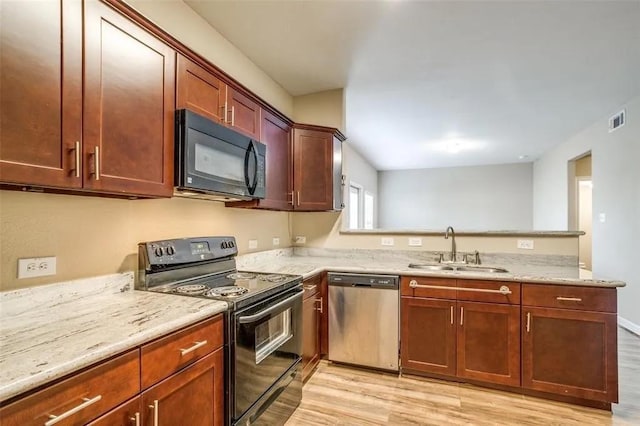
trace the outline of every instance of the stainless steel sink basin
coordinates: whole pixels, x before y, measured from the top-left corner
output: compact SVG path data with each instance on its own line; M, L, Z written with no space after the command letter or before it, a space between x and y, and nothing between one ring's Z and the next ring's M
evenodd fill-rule
M453 266L437 264L416 264L412 263L407 266L410 268L421 269L435 271L452 271L456 269Z
M424 264L412 263L407 266L410 268L416 269L420 269L432 271L449 271L472 272L497 273L508 273L509 271L503 268L483 266L478 266L466 265L462 266L441 264Z
M509 271L503 268L494 267L474 266L461 266L456 268L457 271L477 272L496 273L508 273Z

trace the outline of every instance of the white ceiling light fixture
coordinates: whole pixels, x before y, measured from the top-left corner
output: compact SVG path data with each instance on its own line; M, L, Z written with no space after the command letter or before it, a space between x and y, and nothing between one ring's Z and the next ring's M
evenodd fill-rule
M435 151L451 154L457 154L463 152L474 151L481 150L486 144L482 141L464 138L461 137L457 136L449 136L443 139L438 140L432 143L428 143L428 146Z

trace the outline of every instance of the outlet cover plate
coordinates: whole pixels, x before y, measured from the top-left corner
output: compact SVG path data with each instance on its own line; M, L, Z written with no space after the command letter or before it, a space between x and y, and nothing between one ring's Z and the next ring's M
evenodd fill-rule
M518 239L517 242L517 248L520 249L533 250L534 248L534 241L532 240L524 240Z
M280 239L277 237L273 237L272 241L272 245L275 246L279 246L280 244Z
M296 236L295 239L295 243L298 244L305 244L306 242L306 236Z
M381 240L381 245L384 246L394 246L394 238L390 237L382 237Z
M251 249L257 249L258 247L258 240L253 239L248 241L248 248Z
M57 258L53 255L48 257L32 258L24 258L18 259L18 279L30 278L55 275L57 272Z
M408 239L408 245L411 246L422 246L422 238L414 237L412 237Z

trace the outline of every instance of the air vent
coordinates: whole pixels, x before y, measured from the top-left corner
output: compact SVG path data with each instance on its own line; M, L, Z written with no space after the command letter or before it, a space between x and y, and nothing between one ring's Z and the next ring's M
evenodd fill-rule
M609 119L609 132L612 132L616 130L624 125L626 121L626 110L623 110L613 116Z

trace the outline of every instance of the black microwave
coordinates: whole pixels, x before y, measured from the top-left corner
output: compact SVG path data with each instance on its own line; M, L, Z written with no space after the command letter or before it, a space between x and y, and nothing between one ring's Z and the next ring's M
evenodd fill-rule
M175 195L180 196L228 201L233 200L247 200L265 197L265 166L266 146L242 134L186 109L176 110L175 167Z

